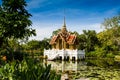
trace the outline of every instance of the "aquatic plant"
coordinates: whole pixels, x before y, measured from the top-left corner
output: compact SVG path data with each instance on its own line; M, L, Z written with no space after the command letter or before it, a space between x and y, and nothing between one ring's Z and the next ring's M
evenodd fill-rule
M60 80L61 76L60 74L56 74L56 73L55 71L51 71L51 65L47 65L43 66L41 63L36 60L30 59L24 59L22 62L18 61L14 61L7 63L4 65L0 66L0 80L17 80L15 79L20 80Z

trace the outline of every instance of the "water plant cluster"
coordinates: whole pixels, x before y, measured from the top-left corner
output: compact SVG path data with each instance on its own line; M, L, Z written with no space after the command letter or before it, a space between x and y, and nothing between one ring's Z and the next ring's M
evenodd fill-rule
M109 58L103 59L105 58L99 59L93 59L89 58L85 60L87 63L86 65L80 66L78 67L80 67L78 71L76 72L73 71L69 72L69 75L71 79L72 79L87 78L91 80L119 80L120 78L120 62L118 62L111 58Z
M77 79L82 78L80 77L89 78L91 80L119 80L120 78L120 70L118 69L111 69L113 70L109 69L96 67L92 67L88 66L88 67L82 70L78 71L76 72L78 73L74 72L70 72L69 74L70 78L74 80Z
M51 72L51 65L44 65L40 62L38 60L30 59L24 59L23 61L19 61L15 60L10 62L2 62L1 60L0 69L0 80L60 80L61 76L60 74L56 74L56 72L52 70Z

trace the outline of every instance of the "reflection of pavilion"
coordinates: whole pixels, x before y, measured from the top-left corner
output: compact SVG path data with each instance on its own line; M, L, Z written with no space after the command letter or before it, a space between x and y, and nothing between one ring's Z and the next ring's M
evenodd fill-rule
M81 62L83 61L79 62L75 61L75 62L70 61L70 62L63 61L59 62L49 61L47 61L47 64L51 64L51 68L54 70L60 71L64 72L62 71L75 71L82 70L80 69L86 68L86 62Z

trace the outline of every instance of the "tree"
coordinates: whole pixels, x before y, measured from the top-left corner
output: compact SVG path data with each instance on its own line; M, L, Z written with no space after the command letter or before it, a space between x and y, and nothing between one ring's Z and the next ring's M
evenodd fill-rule
M40 41L36 40L32 40L26 43L27 44L22 44L22 48L26 51L30 51L30 53L34 54L35 53L36 54L37 53L41 55L43 55L44 49L50 49L51 48L51 44L50 46L49 41L51 39L43 38L45 39Z
M33 41L29 41L27 44L27 49L32 50L36 50L40 48L40 45L39 41L35 40L31 40Z
M31 16L31 14L27 12L27 10L25 8L27 5L25 1L26 0L2 0L2 5L0 7L0 46L2 46L2 45L5 40L8 41L8 39L12 38L21 39L26 38L32 35L35 35L35 30L31 28L28 27L31 26L32 23L30 19L29 19Z
M44 38L41 42L40 40L41 48L42 50L47 49L51 49L51 45L49 44L50 40L51 39Z
M62 29L58 29L52 32L52 36L59 34L57 33Z
M120 44L120 15L116 15L118 16L113 16L115 17L105 19L103 23L101 24L105 27L106 31L105 33L104 31L104 35L106 34L109 36L106 36L110 38L106 40L109 41L113 44L111 45L117 45L119 48ZM106 38L105 37L105 39L106 39Z
M84 34L80 34L78 37L79 45L78 44L78 49L82 50L85 49L86 45L86 36Z
M111 18L106 18L102 24L102 26L106 27L104 28L107 29L113 28L120 27L119 23L120 25L120 15L116 15L118 16L115 16Z
M96 30L87 30L89 31L83 30L84 35L83 38L85 35L85 41L86 39L85 44L85 48L86 52L94 51L95 49L95 44L96 46L99 42L98 41L97 35L95 31Z

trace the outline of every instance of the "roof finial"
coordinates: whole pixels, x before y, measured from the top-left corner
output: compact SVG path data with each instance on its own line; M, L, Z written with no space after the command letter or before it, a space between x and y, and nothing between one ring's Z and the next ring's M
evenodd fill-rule
M64 17L64 25L62 26L66 27L65 15Z
M64 12L64 23L61 30L63 32L61 33L66 33L67 32L65 19L65 9Z
M65 15L65 8L64 10L64 23L63 27L66 27Z

